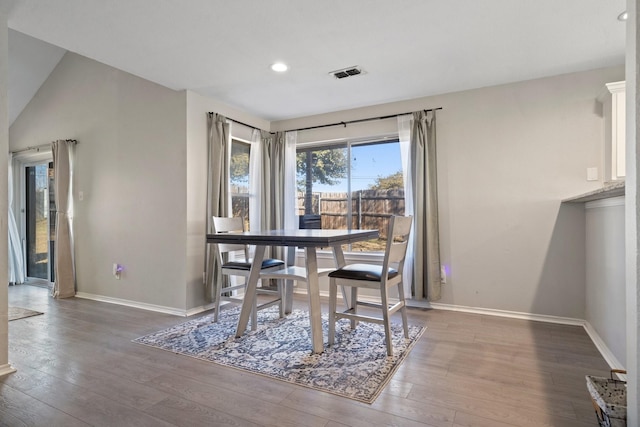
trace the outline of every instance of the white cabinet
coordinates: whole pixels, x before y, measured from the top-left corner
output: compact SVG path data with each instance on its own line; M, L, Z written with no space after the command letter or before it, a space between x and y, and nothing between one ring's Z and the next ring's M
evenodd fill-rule
M625 176L625 140L626 136L625 125L625 81L606 83L607 91L598 99L602 102L605 125L604 152L604 163L605 181L615 181L624 180Z

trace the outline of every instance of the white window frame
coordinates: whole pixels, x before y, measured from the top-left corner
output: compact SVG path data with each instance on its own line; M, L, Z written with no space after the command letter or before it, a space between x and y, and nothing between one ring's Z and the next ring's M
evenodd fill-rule
M349 159L351 158L351 147L363 144L369 144L391 142L395 142L399 140L399 134L396 132L386 134L354 138L342 138L329 140L304 142L296 144L296 155L299 149L309 149L335 146L346 145L348 153ZM381 262L384 257L384 252L345 251L344 254L349 261L364 262ZM318 261L327 261L333 263L333 251L320 249L317 252ZM348 177L347 192L351 193L351 170L350 166L347 172ZM296 259L300 258L304 263L304 251L298 248L296 255ZM351 215L351 202L348 205L348 214Z

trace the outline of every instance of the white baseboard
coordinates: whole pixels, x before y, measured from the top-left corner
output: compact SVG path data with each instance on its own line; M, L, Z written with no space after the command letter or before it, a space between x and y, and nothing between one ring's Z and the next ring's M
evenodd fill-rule
M489 315L493 316L535 321L576 326L585 326L585 320L573 318L528 313L494 309L452 305L448 304L434 303L427 303L434 309L456 311L477 314Z
M213 303L198 307L192 308L188 310L182 310L171 307L162 306L134 301L104 296L81 292L77 292L75 296L80 298L115 304L151 311L185 317L195 315L211 309L215 306Z
M544 322L577 326L585 326L585 320L573 318L534 314L502 310L445 304L429 302L425 300L407 300L407 307L429 308L439 310L446 310L503 317ZM307 295L307 290L303 287L299 288L297 286L293 291L297 294ZM374 301L375 297L362 296L363 301ZM328 299L328 292L320 291L320 296ZM341 294L338 292L338 298L341 299Z
M9 364L3 364L5 365L0 365L0 377L16 372L17 370Z
M210 303L205 305L197 307L192 308L186 311L186 317L191 316L202 313L206 311L212 310L216 307L214 303ZM219 306L224 306L228 302L222 301Z
M611 351L590 323L585 321L585 329L590 338L605 360L609 365L611 369L620 369L627 370L623 365ZM622 374L617 374L618 377L623 380L626 380L626 375Z

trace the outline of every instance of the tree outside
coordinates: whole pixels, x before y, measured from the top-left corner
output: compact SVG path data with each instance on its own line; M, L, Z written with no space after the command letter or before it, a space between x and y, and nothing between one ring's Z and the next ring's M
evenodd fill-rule
M230 167L230 175L232 199L232 216L237 217L242 217L244 221L244 226L246 230L250 230L249 217L249 171L250 145L233 139L232 144Z
M370 185L368 189L375 190L381 190L400 189L404 188L403 174L401 170L397 172L385 177L378 176L375 181L375 183Z
M298 190L304 192L305 196L305 214L312 214L312 201L313 183L318 183L328 185L334 185L338 183L347 176L348 161L346 148L340 148L336 149L328 149L299 151L296 158L297 168L297 182Z

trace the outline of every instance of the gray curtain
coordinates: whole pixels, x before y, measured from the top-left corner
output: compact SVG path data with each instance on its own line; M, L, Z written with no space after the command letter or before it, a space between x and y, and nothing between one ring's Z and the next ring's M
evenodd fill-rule
M54 165L54 180L56 205L54 274L55 278L52 294L55 298L67 298L75 295L75 277L73 231L72 223L73 215L72 191L73 161L73 149L76 141L70 140L58 140L52 143L52 149Z
M436 116L435 111L427 112L421 111L413 113L410 142L411 142L411 175L414 212L414 286L415 298L435 301L441 299L441 283L437 184L436 133Z
M230 126L226 117L215 113L208 113L207 124L208 161L207 195L206 218L207 233L213 232L212 216L229 216L231 209L231 204L229 191L231 147ZM222 274L214 250L205 242L205 298L209 301L213 301L215 297L213 283L222 280Z
M265 131L261 131L262 143L262 193L261 230L282 229L285 225L284 216L285 194L285 153L286 145L284 132L270 133ZM283 259L284 253L284 249L280 247L271 248L270 256Z

